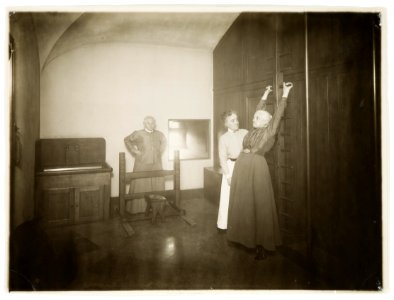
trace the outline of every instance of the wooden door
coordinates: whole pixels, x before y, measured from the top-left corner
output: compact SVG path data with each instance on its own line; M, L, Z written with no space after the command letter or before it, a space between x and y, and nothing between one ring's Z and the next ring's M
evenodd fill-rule
M270 85L274 87L277 85L276 80L276 14L270 13L247 13L242 15L244 22L243 60L244 64L243 106L245 107L246 129L253 130L253 117L257 106L267 86ZM277 194L277 143L265 156L269 167L275 195ZM277 105L276 90L268 98L266 104L266 109L269 113L274 114Z
M227 109L238 109L241 127L251 130L253 117L257 105L267 85L272 85L274 89L267 102L267 110L273 115L282 94L281 85L284 80L293 82L294 86L286 112L280 127L275 145L266 156L272 180L284 244L298 250L306 248L306 210L305 187L305 56L304 14L244 13L239 18L225 35L214 52L214 72L215 76L214 85L215 92L214 103L214 131L218 136L222 127L219 113ZM217 150L217 136L215 136L214 148L215 158L215 165L218 165ZM224 65L224 60L229 60L232 55L232 64Z
M244 49L245 73L244 100L247 128L252 130L252 121L255 109L267 85L273 85L274 91L267 100L267 109L272 115L276 111L276 107L282 96L282 83L290 81L294 84L285 113L278 131L275 146L265 155L269 166L277 205L279 219L284 245L291 247L306 254L306 227L305 168L305 63L305 34L305 14L245 14L245 36Z
M307 229L306 192L306 162L305 157L306 151L305 134L306 136L305 109L305 14L293 13L295 14L278 14L276 20L277 49L276 54L276 79L277 102L282 95L281 83L286 82L292 82L294 86L290 93L287 106L278 132L277 145L276 200L279 212L279 218L283 241L284 245L305 255L306 255Z
M84 222L95 221L103 219L103 186L93 186L81 187L75 188L75 223Z
M379 146L379 129L377 125L379 118L376 107L379 103L374 92L379 86L374 85L374 29L378 24L371 14L308 14L309 89L310 119L310 151L311 205L313 258L318 272L323 273L331 279L336 288L369 288L376 289L381 287L381 222L380 207L381 207Z
M72 224L74 220L74 192L73 188L50 188L42 190L43 200L43 206L41 207L44 211L38 213L45 218L46 222L50 225L59 225Z

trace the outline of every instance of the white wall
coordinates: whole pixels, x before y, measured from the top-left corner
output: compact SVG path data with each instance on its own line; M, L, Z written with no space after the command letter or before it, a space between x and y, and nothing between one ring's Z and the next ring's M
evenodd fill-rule
M213 74L212 67L212 55L210 51L147 45L120 43L94 44L68 52L54 60L41 72L41 113L40 138L75 137L104 137L107 144L107 162L114 168L111 186L111 196L118 196L118 154L121 150L127 153L126 159L128 163L127 169L131 172L133 158L127 152L123 139L134 130L142 128L142 120L145 115L153 115L157 121L158 128L168 137L168 119L173 118L192 119L196 118L211 119L213 114L212 97ZM203 168L213 164L212 159L181 161L181 189L203 188ZM167 150L163 157L164 168L172 169L172 162L168 161Z

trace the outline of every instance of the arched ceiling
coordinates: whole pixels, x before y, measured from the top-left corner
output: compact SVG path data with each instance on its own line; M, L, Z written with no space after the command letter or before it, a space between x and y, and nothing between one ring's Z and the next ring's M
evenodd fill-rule
M49 54L53 48L57 41L76 19L80 17L82 13L32 13L37 40L40 63L41 68L42 68Z
M57 57L71 50L93 43L125 42L132 43L138 43L191 48L213 50L223 35L237 17L239 13L216 13L212 12L206 13L188 12L190 13L168 12L87 12L83 13L33 13L42 69Z

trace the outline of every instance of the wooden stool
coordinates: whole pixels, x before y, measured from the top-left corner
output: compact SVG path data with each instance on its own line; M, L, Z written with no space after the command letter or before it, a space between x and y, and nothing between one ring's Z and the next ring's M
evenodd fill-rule
M152 209L152 224L156 223L157 214L158 215L159 215L162 222L164 221L164 210L167 203L167 199L164 196L152 194L148 194L150 195L145 196L145 198L147 205L146 210L146 214L149 214L150 209Z

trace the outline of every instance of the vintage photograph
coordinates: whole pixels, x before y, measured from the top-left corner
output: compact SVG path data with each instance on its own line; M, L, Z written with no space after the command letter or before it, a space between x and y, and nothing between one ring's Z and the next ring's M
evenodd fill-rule
M268 7L213 7L109 8L8 9L8 55L6 63L8 100L10 104L9 187L8 291L132 291L215 290L384 291L387 285L384 275L384 261L382 169L382 44L386 19L384 9L275 9Z

